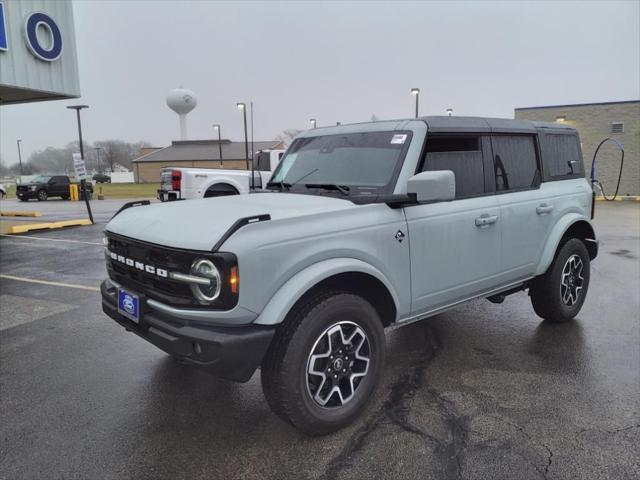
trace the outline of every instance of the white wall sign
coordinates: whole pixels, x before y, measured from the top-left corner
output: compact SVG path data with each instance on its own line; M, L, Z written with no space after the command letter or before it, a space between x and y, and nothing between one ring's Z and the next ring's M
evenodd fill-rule
M86 179L86 175L87 175L85 163L81 157L80 153L74 153L72 156L74 169L77 180L82 180Z

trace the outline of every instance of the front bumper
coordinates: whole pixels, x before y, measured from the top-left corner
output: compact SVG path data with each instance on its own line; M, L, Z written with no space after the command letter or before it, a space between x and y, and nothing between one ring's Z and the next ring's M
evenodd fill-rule
M16 195L19 199L33 199L37 198L37 191L18 191L17 190Z
M117 312L117 288L107 279L101 284L102 305L103 311L122 326L166 352L179 358L218 377L240 382L245 382L249 380L261 362L269 346L275 332L275 327L253 325L229 327L212 326L169 317L154 311L141 305L142 316L139 325Z

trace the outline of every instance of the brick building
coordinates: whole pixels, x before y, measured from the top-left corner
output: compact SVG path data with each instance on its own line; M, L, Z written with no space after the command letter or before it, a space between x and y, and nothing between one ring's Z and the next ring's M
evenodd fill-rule
M160 181L160 170L165 167L190 167L236 169L247 169L247 162L245 156L245 142L234 142L224 139L220 142L216 140L195 140L173 141L171 145L163 148L150 148L143 150L142 155L133 160L133 168L136 183L156 183ZM282 148L282 141L269 141L267 142L253 142L253 151ZM219 146L221 146L222 154L221 159Z
M640 196L640 100L614 102L515 108L515 118L538 121L559 122L576 128L580 135L585 165L585 173L589 176L593 154L598 144L605 138L610 137L614 138L624 145L625 151L624 165L619 195ZM601 148L596 166L596 178L602 182L607 195L613 195L617 181L620 162L620 152L612 145L606 145Z

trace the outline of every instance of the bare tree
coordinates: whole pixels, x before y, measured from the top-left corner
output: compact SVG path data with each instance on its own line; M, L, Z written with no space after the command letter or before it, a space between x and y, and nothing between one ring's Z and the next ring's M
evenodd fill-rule
M372 122L376 122L380 120L379 119L375 114L376 113L373 113L370 118L371 123Z
M293 140L298 134L302 133L303 130L295 129L285 129L281 134L276 137L276 141L277 140L283 143L285 148L289 146Z

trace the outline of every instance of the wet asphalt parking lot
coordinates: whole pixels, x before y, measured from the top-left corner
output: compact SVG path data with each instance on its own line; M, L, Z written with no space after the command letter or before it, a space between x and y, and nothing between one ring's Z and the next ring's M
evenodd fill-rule
M525 292L511 296L500 306L479 299L431 319L387 332L387 362L382 382L373 401L352 426L323 438L308 438L279 420L269 409L263 397L258 373L246 385L223 381L181 364L117 325L102 313L97 286L105 275L101 237L104 224L32 234L22 237L0 237L0 274L24 279L0 278L0 479L222 478L369 479L373 478L468 479L640 479L640 203L619 202L597 205L596 227L601 243L599 256L593 263L589 296L577 320L565 325L544 324L535 316ZM95 202L99 222L105 222L123 201ZM48 215L68 218L76 212L57 210L54 202L47 202ZM50 281L69 285L30 284L23 279ZM5 200L2 209L25 208Z

